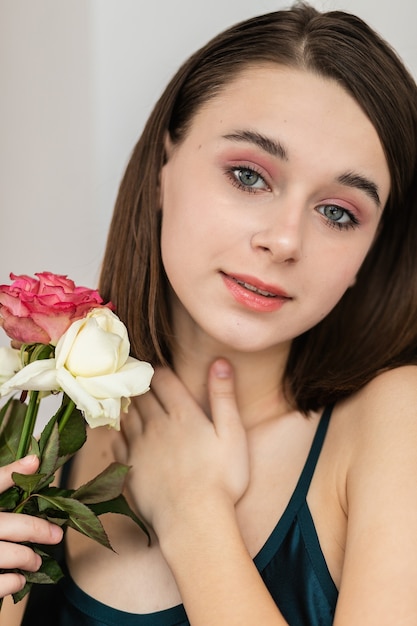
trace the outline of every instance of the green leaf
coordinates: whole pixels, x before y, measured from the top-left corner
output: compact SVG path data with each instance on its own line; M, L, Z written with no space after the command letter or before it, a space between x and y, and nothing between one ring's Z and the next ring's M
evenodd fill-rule
M30 583L26 582L25 586L19 591L14 594L13 595L13 600L15 604L22 600L30 591L32 586L32 583ZM26 570L25 572L17 570L13 571L17 571L25 576L26 576Z
M28 451L28 455L34 454L39 458L40 458L40 454L39 447L37 440L36 441L35 437L32 437L30 443Z
M39 438L39 446L41 457L44 453L44 450L50 438L53 429L57 419L60 409L52 416L43 429Z
M38 504L35 495L32 495L22 500L21 496L20 502L17 506L15 510L16 513L22 513L36 517L44 517L39 513Z
M20 491L17 487L13 486L7 490L0 494L0 510L7 511L11 511L16 507L19 502L21 495Z
M71 456L81 448L85 442L87 437L86 432L86 423L80 411L75 408L72 412L64 427L60 433L60 440L59 455L63 457Z
M28 475L13 472L12 477L16 485L22 489L28 494L30 494L34 492L42 481L46 475L37 473Z
M5 418L7 414L7 412L13 400L13 396L12 395L5 403L1 408L0 411L0 437L3 430L3 423L5 422Z
M7 409L3 418L0 436L0 463L2 466L12 462L16 459L16 456L27 409L27 405L13 398L10 403L7 403Z
M62 512L61 518L56 510L54 511L50 510L45 512L45 519L54 524L61 527L64 527L69 524L67 524L68 520L68 516Z
M112 500L89 505L89 508L97 515L108 513L116 513L125 515L129 517L138 525L148 538L148 542L150 545L151 540L149 532L145 524L134 512L130 507L124 496L122 494Z
M106 469L97 476L79 488L74 492L73 497L86 504L93 504L98 503L104 499L111 500L121 494L125 480L129 467L120 463L114 462L109 465Z
M44 494L37 494L40 510L53 509L64 511L69 515L67 525L104 546L112 549L103 527L97 516L84 504L72 498L56 497L45 496Z
M44 439L39 444L41 459L39 470L41 472L46 476L50 476L56 471L59 451L59 435L57 423L55 422L50 430L48 438Z
M44 488L43 487L41 495L43 495L47 497L59 497L57 496L68 498L72 497L74 490L72 489L66 489L54 486L48 486Z
M30 572L18 570L13 571L18 571L24 575L26 579L26 585L22 590L12 595L15 603L19 602L30 591L32 584L55 584L63 577L63 573L56 560L36 546L32 546L35 552L36 552L41 556L42 560L41 566L37 572Z

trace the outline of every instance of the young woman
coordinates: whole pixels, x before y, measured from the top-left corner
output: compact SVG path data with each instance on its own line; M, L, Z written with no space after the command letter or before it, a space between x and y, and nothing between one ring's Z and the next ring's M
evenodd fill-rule
M415 243L417 236L417 87L394 53L362 20L343 12L320 13L304 4L252 19L224 32L196 53L177 73L158 102L132 156L120 188L102 271L101 290L128 326L134 355L158 366L150 393L138 398L118 434L95 429L71 469L70 483L80 484L113 456L132 465L128 496L152 529L151 546L130 521L112 515L105 521L116 555L68 531L65 544L68 574L62 585L33 591L23 624L55 624L169 626L254 625L412 625L417 618L417 269Z

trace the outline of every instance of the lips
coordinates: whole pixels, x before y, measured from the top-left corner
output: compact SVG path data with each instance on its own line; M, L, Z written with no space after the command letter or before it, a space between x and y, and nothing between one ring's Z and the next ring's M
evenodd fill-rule
M262 312L270 312L278 310L284 304L292 299L287 293L278 286L267 284L252 276L244 275L228 274L221 272L222 277L225 284L231 294L238 303L252 310Z
M266 297L277 297L277 294L266 290L261 289L251 284L244 281L239 280L235 278L231 277L231 279L236 281L236 283L242 286L252 292L260 295Z
M279 297L288 298L290 297L284 290L277 286L268 284L254 277L246 275L234 274L223 274L233 280L238 284L242 285L245 288L253 292L257 292L261 295L267 297Z

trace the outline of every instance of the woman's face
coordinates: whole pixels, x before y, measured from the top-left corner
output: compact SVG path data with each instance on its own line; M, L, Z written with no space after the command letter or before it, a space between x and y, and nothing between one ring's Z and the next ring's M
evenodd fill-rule
M325 317L355 280L356 274L374 239L390 185L388 166L376 131L355 100L335 82L306 71L282 66L264 65L244 71L220 94L206 103L196 116L184 141L177 147L168 146L168 161L163 170L161 188L163 216L161 242L163 263L173 291L174 325L182 338L186 332L192 341L209 337L231 348L246 351L264 350L290 340L315 325Z

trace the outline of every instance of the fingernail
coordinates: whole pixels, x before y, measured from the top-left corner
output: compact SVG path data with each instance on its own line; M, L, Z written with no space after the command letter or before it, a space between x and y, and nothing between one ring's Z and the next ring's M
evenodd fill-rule
M225 360L222 359L215 362L213 366L214 373L217 378L222 379L226 379L231 377L232 371L230 364Z
M51 525L50 529L51 535L52 540L59 542L62 538L63 534L63 530L58 526L54 524L55 525Z
M20 580L21 587L20 591L21 590L25 587L26 583L26 578L21 574L17 574Z
M34 453L33 455L29 455L20 459L20 462L22 465L29 466L34 464L35 460L37 460L37 457Z
M42 565L42 559L40 555L36 554L36 558L35 571L38 571L39 569Z

